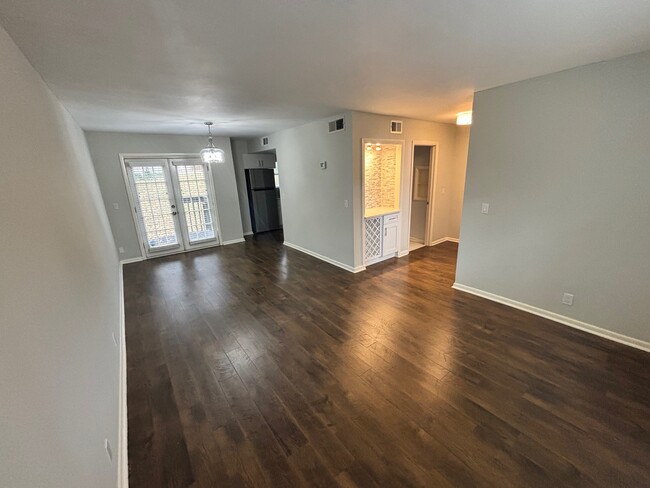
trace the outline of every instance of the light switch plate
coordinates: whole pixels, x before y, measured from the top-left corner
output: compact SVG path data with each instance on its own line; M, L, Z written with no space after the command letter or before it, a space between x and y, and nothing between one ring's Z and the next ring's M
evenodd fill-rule
M489 212L489 203L482 203L481 213L484 214L488 214Z
M569 293L564 293L563 295L562 302L563 304L571 306L573 305L574 295Z
M327 167L327 161L324 161L320 162L320 169L325 170Z

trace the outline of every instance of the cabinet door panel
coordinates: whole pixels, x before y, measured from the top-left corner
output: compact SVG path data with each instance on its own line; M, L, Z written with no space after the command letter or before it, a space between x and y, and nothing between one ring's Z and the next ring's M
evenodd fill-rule
M272 169L275 167L275 163L276 159L274 155L270 154L244 154L243 156L244 168L247 169L260 169L258 168Z
M384 226L383 239L383 243L382 256L385 256L395 254L397 251L397 243L398 225L388 225Z
M276 164L276 159L274 155L262 155L261 162L261 167L268 169L274 169Z
M253 154L244 154L243 156L244 168L247 169L258 169L259 167L259 161L257 155Z

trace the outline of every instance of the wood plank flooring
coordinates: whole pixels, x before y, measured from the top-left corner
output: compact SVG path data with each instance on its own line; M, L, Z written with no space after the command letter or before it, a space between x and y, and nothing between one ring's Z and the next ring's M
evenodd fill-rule
M404 258L381 263L356 276L281 245L282 234L270 234L244 243L126 265L124 271L127 345L129 473L131 487L450 487L507 486L650 487L650 354L633 349L452 289L457 247L451 243L420 249Z

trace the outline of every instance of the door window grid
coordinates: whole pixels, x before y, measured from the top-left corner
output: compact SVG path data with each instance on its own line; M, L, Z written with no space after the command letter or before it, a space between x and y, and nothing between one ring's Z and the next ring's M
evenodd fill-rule
M186 222L189 240L192 242L215 238L215 234L207 187L207 179L202 165L177 165L176 168Z
M173 219L171 215L168 190L163 166L132 166L133 179L138 198L141 216L145 229L147 239L150 249L179 244Z

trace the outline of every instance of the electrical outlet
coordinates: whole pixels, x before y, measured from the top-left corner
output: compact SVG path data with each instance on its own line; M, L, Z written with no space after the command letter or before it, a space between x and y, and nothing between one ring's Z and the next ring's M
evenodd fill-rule
M563 294L562 303L566 305L571 306L573 305L574 295L569 293L565 293Z
M482 203L481 212L483 214L488 214L489 212L489 203Z
M344 206L345 208L349 208L349 200L345 199L347 200L344 200Z
M115 210L118 210L119 208L119 204L117 203L113 203L113 206Z
M118 250L120 254L124 254L125 251L123 247L119 247Z
M112 463L113 459L113 455L111 446L109 441L107 440L109 439L105 439L104 446L108 457L111 463Z

